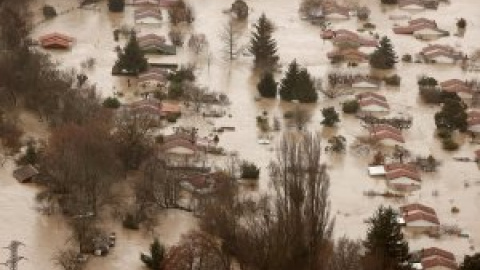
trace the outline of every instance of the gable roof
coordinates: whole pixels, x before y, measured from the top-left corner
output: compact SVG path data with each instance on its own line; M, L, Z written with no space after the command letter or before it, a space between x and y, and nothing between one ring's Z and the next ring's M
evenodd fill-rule
M419 182L421 182L421 178L419 173L418 172L414 172L410 170L404 169L398 169L394 170L388 171L387 170L386 175L387 180L392 180L397 179L402 177L406 177L412 180Z
M376 105L382 107L386 109L388 109L390 108L387 102L382 101L375 98L363 98L358 101L358 102L361 108L367 107L372 105Z
M426 221L434 224L439 225L440 223L436 215L432 215L424 212L415 212L411 213L406 213L403 217L408 226L408 223L418 221Z
M456 263L450 260L444 259L440 257L437 257L435 258L423 260L421 262L422 265L424 270L427 270L439 266L454 270L458 269L458 267Z
M409 212L418 211L428 213L426 214L436 215L436 213L434 209L432 208L419 203L411 203L413 204L408 204L400 207L400 211L403 213L404 212Z
M431 248L422 249L421 253L422 259L424 259L430 257L440 257L454 262L455 261L455 257L454 254L448 251L435 247L429 247Z
M72 37L56 32L54 32L39 37L38 39L40 43L41 46L45 48L69 48L72 44L74 40Z
M379 130L381 131L376 131L372 132L371 136L373 139L380 140L390 139L396 141L400 143L404 143L405 141L402 135L401 134L397 134L393 132L386 130Z
M371 92L364 92L356 95L356 98L361 100L362 99L366 99L373 98L382 101L387 102L386 97L380 94Z
M400 169L409 170L416 173L418 172L417 168L414 164L402 163L391 163L393 164L388 164L384 165L385 170L388 171L392 171Z
M29 180L33 177L39 174L38 170L34 167L31 165L29 164L18 168L13 171L13 177L18 181L22 183L23 183Z

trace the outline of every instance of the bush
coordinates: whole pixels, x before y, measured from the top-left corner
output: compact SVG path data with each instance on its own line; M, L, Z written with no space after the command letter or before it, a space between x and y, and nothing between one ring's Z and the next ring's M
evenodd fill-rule
M394 86L400 86L401 80L400 76L399 76L396 74L393 75L388 77L387 76L384 80L387 85Z
M351 101L347 101L342 104L342 111L347 114L352 114L356 113L359 109L359 104L357 100L349 100Z
M456 214L460 212L460 209L458 207L454 206L451 208L451 213Z
M254 163L250 163L246 161L244 161L241 166L241 178L248 179L258 179L260 174L260 168L257 167Z
M113 97L107 97L103 102L103 107L111 109L117 109L119 108L121 104L119 100L117 98Z
M171 123L175 123L180 116L181 115L175 114L167 114L166 119L167 121Z
M168 90L168 94L167 94L169 99L178 99L183 96L184 92L184 87L183 89L182 83L181 83L174 82L170 83Z
M138 230L139 228L139 222L135 215L128 213L122 223L124 228L132 230Z
M296 114L292 111L288 111L284 113L284 118L286 119L290 119L294 117L295 115Z
M456 25L459 29L465 29L467 25L466 20L464 18L460 18L457 22Z
M25 165L30 164L34 165L37 164L38 160L38 156L37 151L33 142L29 142L27 145L27 148L25 154L19 158L19 159L17 162L18 165Z
M367 22L363 24L363 27L366 29L375 29L376 27L376 25L372 23L368 22Z
M46 19L50 19L57 16L57 13L54 7L49 5L44 5L42 9L43 14Z
M338 122L340 122L339 116L337 112L335 111L334 107L329 107L322 109L322 115L324 119L322 120L321 124L328 127L332 127Z
M125 0L109 0L108 5L109 11L112 12L123 12L125 7Z
M440 103L441 99L441 91L437 89L433 88L420 88L420 95L423 102L432 104L436 104Z
M447 139L443 139L442 144L444 150L450 151L454 151L458 149L459 148L459 144L455 142L452 138L445 138Z
M423 76L419 78L417 82L420 87L425 87L423 86L429 87L433 87L438 85L438 83L436 79L432 77L427 76Z
M412 55L410 54L406 54L402 56L402 61L407 63L411 63L413 60Z

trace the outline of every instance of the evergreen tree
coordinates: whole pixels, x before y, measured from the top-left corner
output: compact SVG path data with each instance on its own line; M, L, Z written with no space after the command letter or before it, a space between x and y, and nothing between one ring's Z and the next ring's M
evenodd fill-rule
M143 52L140 48L136 36L136 32L132 31L128 42L124 49L119 54L119 58L117 61L116 66L120 72L125 71L136 75L141 72L145 71L147 69L148 65L147 59L145 57Z
M251 44L249 50L254 56L254 63L256 68L261 68L270 69L274 68L278 61L277 50L277 46L276 42L272 37L273 29L273 25L266 17L263 13L255 25L254 26L256 31L252 33Z
M322 115L324 119L322 120L321 124L328 127L332 127L338 122L340 122L339 116L337 112L335 111L334 107L329 107L322 109Z
M379 45L376 49L370 56L370 63L371 67L381 69L390 69L394 67L397 62L397 57L394 50L390 40L388 37L384 36L381 40Z
M299 67L295 59L289 66L289 67L285 76L281 81L280 90L279 89L280 96L282 100L291 101L295 99L296 99L295 91L297 86L297 83L300 71L299 72Z
M441 111L435 114L435 123L438 129L444 129L450 131L459 130L462 132L466 131L468 126L467 121L466 105L460 100L452 99L446 99L442 107Z
M267 72L263 74L263 75L260 82L257 84L257 88L261 96L267 98L275 98L277 94L277 84L274 79L273 75L271 72Z
M381 206L369 221L370 225L367 232L367 238L364 244L365 248L366 248L365 261L367 265L366 269L377 270L383 270L387 269L391 270L404 269L409 269L408 258L409 260L409 251L408 244L404 239L400 224L397 221L397 215L391 207L384 208L386 207Z
M162 269L162 265L165 258L165 249L162 244L161 244L157 238L155 238L153 243L150 246L150 255L147 255L142 253L140 258L143 263L150 269L154 270L158 270Z
M108 3L108 5L109 11L114 12L123 12L124 10L125 4L125 0L109 0Z
M318 97L318 95L315 88L314 83L310 75L306 69L302 68L300 72L298 73L297 84L296 95L297 93L297 98L299 102L306 103L313 103L317 101Z
M480 253L476 253L475 255L469 256L470 255L465 256L464 260L460 267L460 270L476 270L480 269Z

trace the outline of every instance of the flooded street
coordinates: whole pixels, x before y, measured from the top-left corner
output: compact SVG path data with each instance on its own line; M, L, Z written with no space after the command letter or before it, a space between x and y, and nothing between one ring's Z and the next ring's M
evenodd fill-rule
M421 190L413 192L404 199L397 200L380 197L367 197L362 193L368 190L383 191L387 189L385 180L370 178L367 173L367 164L372 161L372 153L368 156L357 156L349 148L346 154L332 155L326 154L322 157L328 166L331 179L330 197L336 218L335 237L346 235L352 238L364 238L367 226L364 222L379 205L385 204L397 207L405 203L418 202L434 207L442 224L458 226L470 233L470 238L443 236L439 239L432 239L425 236L408 239L412 249L434 246L451 250L459 259L480 249L480 208L476 204L480 198L480 176L478 167L474 162L463 163L454 161L453 157L474 157L473 151L480 147L466 141L457 152L450 153L442 150L440 141L434 137L435 125L433 115L440 107L422 104L418 97L417 76L430 75L440 80L478 78L478 74L463 72L458 65L399 63L393 72L403 77L399 88L382 87L379 92L387 97L393 111L406 113L414 117L412 129L404 131L406 146L414 156L431 154L442 162L436 173L423 173ZM260 134L256 125L256 117L266 110L270 118L275 116L282 120L284 112L295 109L295 104L263 99L256 102L258 75L252 73L252 58L242 56L230 63L221 54L223 45L219 36L229 17L221 12L229 7L232 1L206 0L190 0L196 14L192 32L205 34L210 44L209 52L195 57L187 48L179 49L178 62L185 64L195 60L197 71L197 81L212 90L227 94L232 103L226 110L231 116L207 121L200 116L180 119L179 125L192 125L198 127L201 135L208 135L214 126L236 126L236 132L226 132L220 136L220 145L231 151L237 151L240 158L254 162L262 167L258 192L269 191L268 166L273 157L275 144L261 146L256 142ZM51 54L63 67L80 69L80 64L91 56L96 59L95 67L85 72L104 98L112 95L116 91L124 92L126 101L139 99L134 87L127 88L125 78L111 76L111 69L116 59L115 46L124 44L124 38L117 43L113 39L113 30L123 25L133 26L133 7L128 6L123 14L108 14L105 2L101 2L101 11L76 9L47 22L38 24L32 34L34 38L49 32L59 32L73 36L76 40L72 50ZM68 228L60 217L40 215L34 208L37 187L17 183L11 176L13 164L8 161L0 171L0 221L0 246L6 246L13 238L22 241L27 246L21 248L21 254L29 259L20 263L22 270L54 269L51 257L61 247L65 246L69 236ZM314 77L323 78L331 68L326 55L333 47L329 41L322 41L319 28L301 20L297 12L300 0L246 0L252 10L245 25L238 27L243 30L239 45L247 45L252 25L263 11L273 21L276 30L273 35L278 42L280 61L284 69L295 58L300 65L307 67ZM480 4L472 4L472 0L456 0L449 4L441 4L437 11L423 11L411 16L435 19L440 28L456 33L455 21L460 15L468 21L467 33L462 39L453 35L439 39L434 43L450 45L469 54L478 48ZM139 257L140 252L147 251L153 235L142 231L124 231L118 222L110 228L117 233L117 245L111 255L93 260L87 269L106 269L131 270L142 269ZM335 134L345 136L348 144L352 144L357 136L367 134L356 117L343 114L337 129L323 128L321 124L321 108L332 106L341 111L340 102L347 97L328 100L321 97L316 105L300 105L313 114L307 127L326 139ZM376 33L390 37L398 56L408 53L415 54L428 44L409 36L393 35L392 28L395 22L388 19L389 14L400 11L398 9L382 11L377 0L358 1L372 8L371 22L377 26ZM159 218L160 224L153 232L167 245L175 244L181 235L196 226L196 221L190 214L180 211L168 211ZM65 11L78 4L73 0L45 0L36 2L40 8L45 2ZM161 27L135 26L140 32L167 35L169 25L165 22ZM360 25L354 17L347 21L332 22L332 29L357 29ZM29 128L26 136L46 137L46 131ZM369 73L368 63L358 67L345 69L357 73ZM25 126L36 127L36 122L24 116ZM0 251L0 261L4 261L7 255L6 251ZM459 207L460 213L450 213L453 206ZM280 133L271 132L272 136L277 140ZM280 79L283 74L278 73L275 78ZM403 25L407 21L396 21Z

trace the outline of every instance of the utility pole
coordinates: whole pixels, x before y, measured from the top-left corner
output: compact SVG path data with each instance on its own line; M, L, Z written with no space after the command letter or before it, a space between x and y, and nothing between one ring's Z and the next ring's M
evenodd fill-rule
M10 259L5 262L0 264L7 266L10 270L18 270L17 266L19 261L26 259L25 257L21 256L18 255L18 249L20 245L26 246L21 242L16 240L12 240L9 246L3 248L10 250Z

